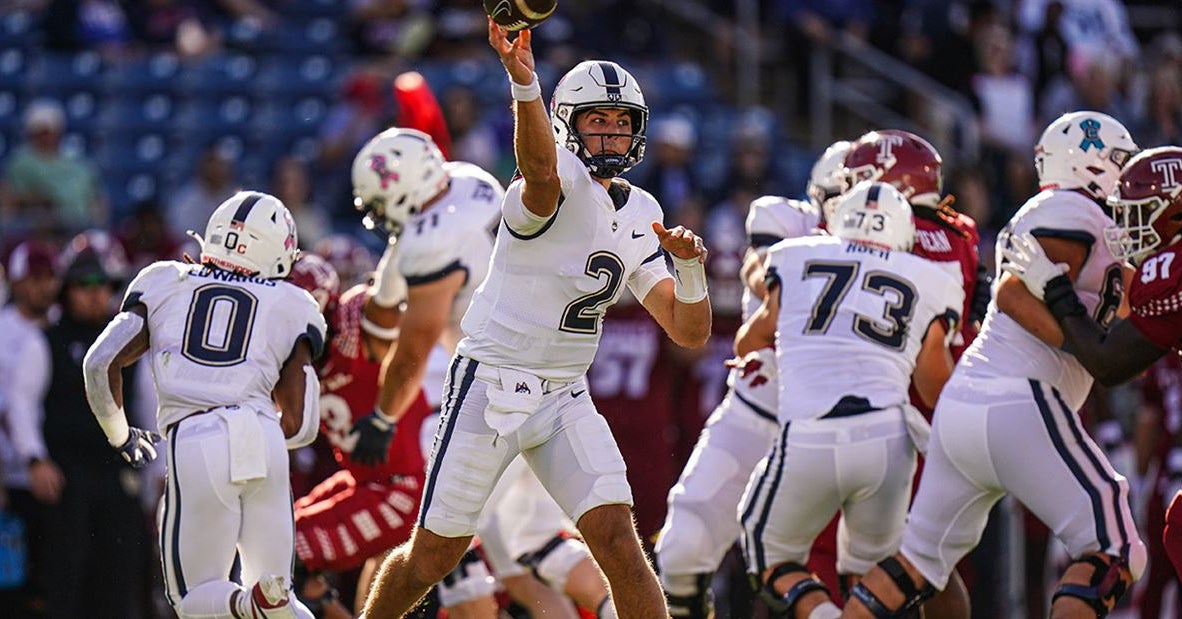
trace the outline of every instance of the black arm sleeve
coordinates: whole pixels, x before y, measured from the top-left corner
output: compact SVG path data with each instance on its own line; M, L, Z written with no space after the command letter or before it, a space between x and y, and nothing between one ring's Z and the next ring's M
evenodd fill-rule
M979 264L977 270L973 294L970 307L971 313L967 320L979 323L984 321L991 298L991 288L993 280L992 274L988 271L984 265Z
M1089 316L1076 295L1069 279L1064 275L1052 279L1045 288L1045 301L1063 330L1065 339L1063 349L1076 357L1094 378L1104 386L1114 386L1125 382L1141 373L1167 352L1145 338L1130 321L1117 319L1107 331Z

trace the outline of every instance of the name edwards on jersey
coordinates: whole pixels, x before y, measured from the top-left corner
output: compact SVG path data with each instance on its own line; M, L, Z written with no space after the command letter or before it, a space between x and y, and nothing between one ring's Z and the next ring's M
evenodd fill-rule
M199 269L189 274L193 277L205 278L230 283L248 283L270 287L275 287L280 280L276 280L266 279L254 276L248 276L217 268L207 266L203 266Z

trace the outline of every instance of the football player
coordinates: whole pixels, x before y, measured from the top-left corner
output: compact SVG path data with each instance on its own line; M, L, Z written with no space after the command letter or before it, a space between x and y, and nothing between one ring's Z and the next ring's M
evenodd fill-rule
M1098 112L1080 111L1062 115L1048 126L1037 144L1035 160L1041 190L1016 213L998 238L998 266L1010 273L997 282L981 334L963 355L937 406L927 461L898 554L884 561L855 587L845 613L852 617L884 617L907 610L945 586L954 566L979 540L992 505L1007 492L1014 495L1064 542L1073 561L1062 577L1052 600L1054 616L1104 616L1143 570L1147 555L1133 525L1126 480L1115 472L1096 443L1087 435L1076 413L1093 385L1092 371L1101 382L1133 375L1125 358L1143 361L1152 347L1102 358L1069 353L1105 338L1079 339L1079 332L1056 323L1055 315L1086 325L1094 336L1112 324L1122 299L1122 250L1101 241L1113 223L1101 206L1116 189L1121 170L1139 149L1123 125ZM1040 301L1047 281L1059 277L1047 305ZM1117 325L1108 339L1137 332L1135 328Z
M311 613L290 595L294 535L288 475L288 450L307 445L317 436L319 383L311 362L323 351L327 328L315 299L287 281L298 255L296 226L287 208L271 195L243 190L222 203L210 216L204 239L194 233L201 246L200 264L160 261L143 269L129 286L121 310L86 354L84 366L87 400L110 444L131 464L140 468L156 457L157 433L129 426L123 408L121 369L147 353L159 395L158 426L168 437L167 480L159 526L166 595L181 618L312 617ZM238 556L247 589L227 579Z
M727 394L706 422L686 467L668 495L668 512L655 547L659 575L673 617L704 619L711 614L710 581L726 551L737 541L742 530L734 512L751 473L776 438L777 383L774 350L770 346L748 353L742 365L729 373ZM845 186L844 161L851 144L842 140L828 147L814 165L807 188L808 202L769 195L752 201L746 221L749 247L744 263L743 320L749 318L758 309L765 292L761 276L752 276L761 266L768 248L781 240L811 235L820 223L823 206L841 193Z
M417 441L419 426L403 424L408 409L417 405L432 350L440 344L451 354L460 338L459 324L475 290L486 279L504 192L497 180L478 167L464 162L446 162L429 137L418 131L394 128L381 133L364 146L355 160L353 175L357 207L366 213L368 223L385 231L399 248L399 269L408 286L397 345L385 356L374 411L358 424L398 437ZM517 558L529 554L535 555L534 572L561 592L569 585L578 604L596 611L609 597L584 545L573 539L547 544L563 528L563 514L525 466L519 467L521 475L512 476L492 491L495 498L478 525L486 557L512 597L549 614L557 613L539 595L554 603L548 592L532 588L533 578ZM487 578L463 580L453 573L441 589L445 605L455 613L454 602L467 602L491 593ZM366 591L377 560L368 563L359 591ZM469 561L471 569L482 570L473 554ZM582 576L568 578L573 571Z
M389 556L366 605L367 616L393 616L410 608L434 581L451 569L463 554L494 481L519 453L578 528L611 585L615 610L623 617L660 617L668 614L657 580L643 553L633 525L624 462L607 425L586 394L585 372L596 352L603 314L628 287L676 342L693 347L703 345L710 331L710 309L705 286L705 249L700 239L684 228L664 229L660 207L651 195L617 178L642 159L648 111L636 79L613 62L585 61L568 72L555 89L552 118L547 114L535 73L528 29L509 42L507 31L489 20L489 39L513 82L516 158L522 177L507 191L488 277L477 291L462 321L463 336L451 365L441 425L432 453L419 524L410 542ZM677 284L662 260L662 249L673 255Z
M1179 302L1182 279L1172 264L1182 247L1182 148L1171 146L1145 150L1132 159L1122 172L1114 194L1109 201L1117 226L1109 231L1107 241L1117 259L1126 260L1136 269L1128 290L1129 317L1113 321L1107 328L1087 315L1086 293L1081 294L1070 280L1070 272L1031 237L1016 238L1012 249L1007 250L1005 269L1021 277L1034 295L1043 299L1063 331L1063 349L1073 355L1102 385L1117 385L1137 375L1168 352L1182 350L1182 323L1178 319L1182 307ZM1182 568L1182 492L1173 496L1166 516L1165 549L1179 574ZM1175 449L1164 464L1173 473L1182 468Z
M932 405L954 367L948 347L964 303L961 282L936 263L909 254L916 233L910 204L890 184L864 181L839 198L827 225L833 236L812 236L787 240L770 247L765 265L768 293L760 309L740 328L735 351L740 354L774 345L778 375L778 438L752 475L739 510L747 566L761 584L761 594L775 613L788 617L837 617L841 611L830 601L828 589L804 567L814 539L840 509L837 568L840 574L861 575L896 550L906 515L917 450L925 448L927 423L906 395L913 378L923 401Z

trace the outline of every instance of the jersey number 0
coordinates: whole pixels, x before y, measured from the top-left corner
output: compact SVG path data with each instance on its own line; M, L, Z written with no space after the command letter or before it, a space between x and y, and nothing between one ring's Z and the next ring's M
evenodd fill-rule
M209 284L194 291L183 338L182 354L188 359L204 366L221 367L237 365L246 359L246 353L250 340L258 302L254 295L244 289L217 284Z

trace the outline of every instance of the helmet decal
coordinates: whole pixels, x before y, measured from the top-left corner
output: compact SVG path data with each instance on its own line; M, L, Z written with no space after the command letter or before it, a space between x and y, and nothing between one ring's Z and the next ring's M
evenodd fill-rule
M622 100L621 81L613 65L606 62L600 62L599 66L604 76L607 101L616 102Z
M1164 159L1151 162L1151 170L1162 175L1161 189L1165 190L1176 190L1182 182L1182 159Z
M390 180L396 182L400 180L399 174L391 170L387 167L387 161L385 156L380 154L373 154L370 159L370 170L376 173L380 180L380 185L383 190L389 189Z
M1098 149L1103 149L1105 145L1103 141L1099 136L1099 132L1101 127L1100 122L1091 118L1087 118L1080 122L1080 127L1084 134L1084 137L1080 144L1081 150L1086 152L1093 146Z

